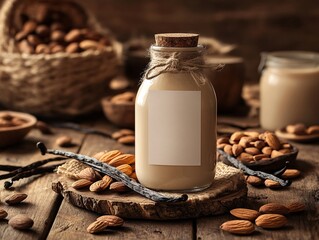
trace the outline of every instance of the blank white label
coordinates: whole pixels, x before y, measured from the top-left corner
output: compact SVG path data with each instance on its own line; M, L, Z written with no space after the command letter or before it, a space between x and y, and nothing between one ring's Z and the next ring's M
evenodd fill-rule
M158 91L154 90L149 92L148 107L148 157L150 165L190 166L201 166L201 91Z

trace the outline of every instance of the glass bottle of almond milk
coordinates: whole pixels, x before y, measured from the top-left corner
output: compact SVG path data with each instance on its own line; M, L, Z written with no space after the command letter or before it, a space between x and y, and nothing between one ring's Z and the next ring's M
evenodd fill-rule
M215 175L216 153L216 99L213 87L203 74L204 62L202 57L203 47L198 45L198 34L155 34L156 44L150 48L151 60L137 95L135 108L136 160L136 173L140 183L149 188L160 190L177 191L200 191L210 186Z

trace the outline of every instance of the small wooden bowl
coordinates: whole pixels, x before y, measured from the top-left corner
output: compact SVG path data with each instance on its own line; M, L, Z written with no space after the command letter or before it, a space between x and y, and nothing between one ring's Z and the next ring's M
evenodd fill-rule
M268 173L273 173L279 170L284 168L287 164L287 162L291 163L289 162L295 161L298 153L298 149L294 147L293 146L292 152L287 154L282 155L265 161L257 161L253 163L242 163L251 169L257 171L262 171ZM219 155L219 159L228 165L232 165L232 163L227 159L230 158L234 158L238 161L240 162L240 160L227 154L227 153L223 151L223 152L224 153Z
M134 128L135 122L135 103L133 102L128 102L114 103L110 101L112 97L106 97L101 100L101 104L103 109L104 114L109 121L119 127Z
M1 127L0 130L0 146L1 148L9 146L15 144L23 139L29 132L34 126L36 124L37 120L34 116L26 113L9 111L0 111L0 116L8 114L14 117L17 117L26 121L27 122L19 126L9 127Z

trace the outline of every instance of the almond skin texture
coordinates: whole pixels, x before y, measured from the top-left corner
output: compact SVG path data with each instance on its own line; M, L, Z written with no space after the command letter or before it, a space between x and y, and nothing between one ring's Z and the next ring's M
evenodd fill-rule
M286 206L289 210L289 213L294 213L304 211L306 208L305 204L304 204L300 202L294 202L292 203L291 203Z
M241 208L234 208L236 209L232 209L230 212L232 215L240 219L252 221L254 221L260 214L259 212L251 209Z
M237 143L239 142L241 138L245 136L245 134L241 132L235 132L231 135L230 140L232 143L238 142Z
M83 169L78 175L79 179L86 179L92 182L93 182L99 178L99 176L95 170L90 167Z
M252 147L247 147L249 148L245 148L245 152L251 154L252 155L256 155L260 154L260 150L258 148Z
M2 219L6 218L8 214L4 209L0 208L0 219Z
M129 135L128 136L124 136L118 139L117 141L122 144L129 145L134 145L135 141L135 136Z
M280 188L282 187L279 182L274 181L269 179L266 179L264 183L266 187L268 187L272 189Z
M114 182L112 183L111 183L109 188L111 191L118 192L126 192L130 190L124 183L120 182Z
M108 164L115 167L125 164L131 164L135 162L135 156L131 154L124 154L120 155L111 160Z
M90 188L89 188L91 192L100 192L105 190L109 186L110 182L102 180L101 180L94 182L91 186L90 184Z
M91 185L92 183L92 182L86 179L80 179L78 180L74 182L73 182L71 186L76 189L82 189L87 187Z
M16 229L22 230L31 228L32 227L34 223L33 220L26 215L24 214L18 214L10 219L8 223L10 226Z
M114 150L110 151L100 152L94 155L93 157L97 159L102 162L107 163L108 163L112 160L118 156L122 154L122 152L118 150Z
M103 221L109 224L107 225L109 226L115 227L119 226L122 226L124 222L125 221L121 218L117 216L113 215L104 215L99 217L98 216L97 221Z
M266 154L257 154L259 155L254 155L253 158L255 161L258 161L264 158L268 158L270 156Z
M255 224L259 227L261 227L267 229L273 229L280 228L287 224L287 219L285 216L278 214L264 214L260 216L255 220Z
M122 164L124 165L121 165L117 167L116 168L125 174L129 176L132 174L133 170L131 166L127 164Z
M243 235L247 235L252 233L255 229L254 225L249 221L245 220L233 220L225 222L219 227L223 230L233 234Z
M92 223L87 227L87 232L91 233L92 234L104 231L107 228L108 224L107 222L103 221L96 221Z
M243 154L242 152L238 158L241 162L245 163L249 163L254 161L253 158L254 157L250 154L243 152Z
M232 146L227 144L224 148L224 152L231 156L233 156L232 147Z
M239 142L239 146L240 144L243 148L247 148L251 146L251 141L252 143L254 139L251 137L242 137Z
M295 169L286 169L282 175L281 177L285 179L291 179L299 177L301 173L299 170Z
M25 199L26 199L28 195L23 193L16 193L14 194L9 196L5 198L5 202L9 205L13 205L17 204L21 202Z
M289 209L283 205L276 203L269 203L260 207L259 212L263 213L267 213L280 214L285 215L289 213Z
M273 158L278 157L283 155L285 154L276 150L273 150L271 154L271 158Z
M265 133L265 140L268 145L273 149L275 150L279 150L281 148L281 144L277 136L273 133L272 133L268 132L270 133Z
M261 186L263 184L263 180L260 178L256 176L249 176L246 178L246 182L250 184L250 185L257 186Z
M267 146L263 148L262 149L262 153L265 154L269 155L270 157L271 154L273 149L271 147L267 147Z
M234 144L232 147L232 151L234 156L239 156L242 152L243 154L244 149L241 145L237 144Z

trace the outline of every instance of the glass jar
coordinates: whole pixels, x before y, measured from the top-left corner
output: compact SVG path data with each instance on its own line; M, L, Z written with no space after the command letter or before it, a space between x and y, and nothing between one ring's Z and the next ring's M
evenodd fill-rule
M203 47L163 47L152 45L151 50L151 67L156 60L156 54L164 54L167 59L173 59L177 65L170 66L164 71L148 79L146 74L137 94L135 107L136 165L136 173L139 180L143 185L152 189L174 191L199 191L210 186L215 175L216 153L216 99L214 90L210 82L205 77L201 68L196 68L190 71L176 69L181 62L185 60L199 59L203 62L202 57ZM169 71L172 67L176 71Z
M262 54L262 59L260 67L263 68L260 83L260 119L261 125L264 129L273 130L279 129L289 124L302 123L309 125L319 124L319 54L311 52L288 51L290 52L280 52L266 53Z

